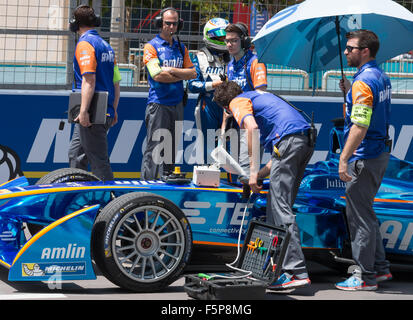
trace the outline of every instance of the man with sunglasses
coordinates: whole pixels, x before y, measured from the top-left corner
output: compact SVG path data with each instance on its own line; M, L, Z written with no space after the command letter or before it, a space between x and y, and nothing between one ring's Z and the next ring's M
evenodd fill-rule
M344 132L345 145L340 156L338 172L341 180L346 182L346 215L350 234L353 258L357 265L355 271L351 277L344 281L336 284L336 288L343 290L376 290L378 282L392 279L389 267L389 263L386 259L378 222L373 209L374 198L379 188L387 166L390 154L390 141L388 135L391 101L391 84L389 78L378 66L375 57L379 47L379 40L373 32L366 30L357 30L346 35L348 41L344 53L347 58L348 66L358 68L352 84L346 79L340 80L340 87L346 94L346 108Z
M161 177L172 172L174 167L176 146L175 143L175 125L177 121L183 121L184 106L183 103L184 93L183 80L188 80L196 77L196 72L189 56L187 48L173 37L179 30L182 26L183 21L179 19L179 15L176 9L172 8L167 8L162 10L156 21L157 25L160 29L160 33L153 39L144 46L144 54L143 59L148 72L148 81L150 86L149 93L145 115L145 122L147 129L147 144L143 156L141 170L141 178L145 180L152 180L157 179L158 173ZM169 133L172 140L172 144L168 143L165 137L163 142L152 135L159 129L163 129ZM163 154L156 154L161 152L157 147L159 143L164 143Z

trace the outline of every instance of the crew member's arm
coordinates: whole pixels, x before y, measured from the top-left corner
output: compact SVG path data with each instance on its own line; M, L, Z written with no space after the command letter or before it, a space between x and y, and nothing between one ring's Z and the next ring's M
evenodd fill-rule
M189 56L189 52L185 47L184 59L182 68L178 68L172 67L164 68L162 69L167 71L174 76L180 79L181 80L188 80L196 78L197 75L196 70Z
M169 72L160 66L160 62L158 58L157 53L155 49L151 44L147 43L144 47L144 54L143 61L152 79L158 82L165 83L171 83L180 81L181 79L173 75Z
M82 41L77 44L76 49L75 56L78 62L80 70L80 74L82 75L81 96L81 104L79 116L74 120L79 122L80 124L85 127L91 126L88 110L94 94L96 81L96 70L97 64L96 60L95 51L92 45L85 41Z
M192 61L195 67L196 74L196 78L192 79L188 81L188 89L193 93L204 93L209 92L213 90L223 82L220 80L208 81L204 79L199 61L197 54Z
M120 85L121 77L120 73L119 68L115 60L114 73L113 79L114 87L114 100L113 104L114 112L114 118L112 122L111 126L114 126L118 121L118 115L117 111L120 97Z
M252 89L257 90L266 91L267 87L267 72L266 67L264 63L258 63L258 59L254 59L251 64L250 73L252 81L254 88Z
M248 153L250 161L250 173L249 184L253 192L257 193L261 191L262 187L258 185L258 173L260 166L260 152L259 129L257 124L253 115L253 106L251 100L247 98L236 98L231 101L229 108L241 129L247 130L248 144Z
M247 117L243 121L242 128L247 130L248 144L248 153L250 161L250 171L249 184L253 193L258 193L261 191L262 187L258 185L258 175L260 164L259 158L260 158L259 148L258 127L254 117L252 115Z
M357 149L365 137L369 126L373 109L373 95L370 87L361 81L356 81L352 87L352 95L353 105L350 119L353 124L350 129L348 137L340 156L339 167L339 175L341 180L346 182L351 181L352 177L348 173L348 161Z

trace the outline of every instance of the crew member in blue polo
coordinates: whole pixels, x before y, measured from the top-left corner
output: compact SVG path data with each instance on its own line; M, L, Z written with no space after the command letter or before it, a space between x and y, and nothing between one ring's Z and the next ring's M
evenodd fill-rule
M68 154L70 167L86 170L89 162L93 174L103 180L114 180L113 173L109 162L107 138L107 131L118 122L117 109L120 96L120 87L119 83L121 79L119 69L116 63L115 52L106 41L101 38L95 29L98 19L91 7L82 5L75 10L74 17L71 21L70 27L73 32L77 32L81 36L76 46L73 63L74 69L74 79L73 90L81 90L81 103L79 116L74 120L79 122L75 124ZM88 111L95 91L108 91L107 119L105 124L91 124Z
M309 133L310 126L298 110L285 100L268 92L260 91L252 91L244 92L236 82L231 81L224 83L215 89L214 100L227 111L233 115L241 129L246 129L248 138L248 153L250 161L250 171L249 184L253 192L260 192L261 188L257 183L258 179L263 179L269 175L270 185L267 203L267 222L279 226L286 226L291 234L291 239L288 246L282 267L283 273L268 289L276 290L294 288L310 284L304 257L302 250L299 232L292 209L305 169L313 153L314 147L310 140ZM260 171L260 144L273 154L270 160Z
M185 46L172 37L183 26L176 8L167 8L162 10L158 18L160 31L157 36L144 46L144 62L149 73L148 78L150 87L145 116L145 122L147 130L146 147L143 156L141 168L141 179L146 180L153 180L168 174L172 172L175 164L175 153L177 148L175 138L176 122L183 121L184 106L183 101L184 93L183 80L188 80L196 77L196 71L190 59L188 51ZM155 134L163 136L163 140Z
M340 87L346 94L346 108L344 134L345 144L340 156L339 167L340 179L346 182L346 214L351 240L353 258L358 266L352 276L345 281L336 284L337 289L348 290L376 290L378 282L392 279L389 267L389 263L386 259L383 243L379 228L379 224L373 209L374 198L379 188L387 167L390 155L390 144L388 133L391 104L391 84L389 78L378 66L375 57L379 47L379 40L376 34L367 30L357 30L346 35L348 40L345 53L349 67L358 67L351 86L347 79L341 80Z

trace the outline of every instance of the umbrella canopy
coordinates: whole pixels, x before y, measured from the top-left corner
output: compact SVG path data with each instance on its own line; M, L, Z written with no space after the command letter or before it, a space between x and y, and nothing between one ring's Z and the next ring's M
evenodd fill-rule
M346 65L345 56L340 54L345 47L346 43L345 33L359 29L367 29L376 33L380 41L380 48L376 58L377 62L381 63L395 56L413 49L413 13L392 0L308 0L299 4L291 6L279 12L266 23L253 40L257 53L260 62L290 66L310 72L340 68L342 64ZM339 29L336 28L336 20L339 25Z

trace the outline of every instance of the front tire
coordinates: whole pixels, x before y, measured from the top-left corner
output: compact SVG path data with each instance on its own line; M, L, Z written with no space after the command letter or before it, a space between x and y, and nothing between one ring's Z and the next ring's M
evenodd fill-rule
M177 206L167 199L154 194L142 192L136 192L123 195L110 202L100 213L95 222L92 233L92 249L95 262L105 277L115 284L123 288L137 292L148 292L159 291L178 279L190 258L192 247L192 234L190 226L185 216Z

